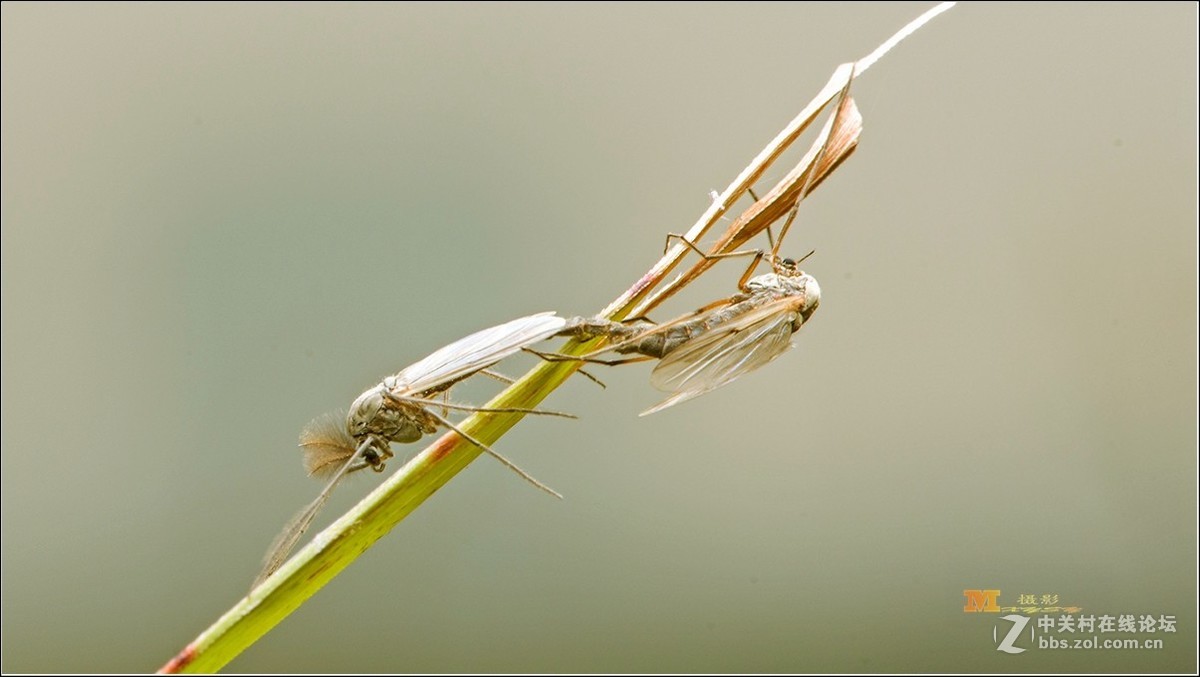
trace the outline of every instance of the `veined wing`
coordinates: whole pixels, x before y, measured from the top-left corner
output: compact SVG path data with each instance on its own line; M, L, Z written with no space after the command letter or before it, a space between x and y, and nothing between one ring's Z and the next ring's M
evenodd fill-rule
M396 387L409 394L418 393L469 375L487 367L519 351L524 347L551 337L566 326L566 320L549 311L517 319L476 332L443 347L395 374Z
M765 305L729 323L713 329L685 343L662 359L651 373L651 385L674 395L641 414L647 415L718 388L768 363L791 347L792 326L798 315L795 298L783 298Z
M345 476L352 465L361 455L361 450L367 448L365 444L353 450L350 456L346 458L342 464L329 473L330 479L321 493L290 520L272 543L264 557L262 569L252 585L252 589L256 587L280 568L326 503L334 489Z
M306 506L287 523L282 531L272 543L264 557L261 570L252 584L251 589L255 588L268 578L283 565L301 538L325 504L331 493L332 486L329 490L324 491L311 503ZM337 482L344 476L338 475Z

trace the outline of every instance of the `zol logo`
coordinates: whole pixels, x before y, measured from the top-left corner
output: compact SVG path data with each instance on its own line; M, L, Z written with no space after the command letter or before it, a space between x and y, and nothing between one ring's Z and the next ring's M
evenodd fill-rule
M1027 649L1015 646L1015 643L1029 622L1030 618L1025 616L1014 614L1010 614L1000 617L1000 619L1011 623L1012 625L1003 639L999 639L999 623L993 630L993 638L997 643L997 650L1012 654L1019 654ZM1031 628L1030 635L1032 640L1033 631Z

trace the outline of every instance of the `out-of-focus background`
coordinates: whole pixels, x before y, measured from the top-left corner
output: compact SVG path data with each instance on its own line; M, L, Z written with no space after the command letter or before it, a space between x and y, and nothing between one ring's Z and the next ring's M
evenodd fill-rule
M902 44L854 85L867 124L859 151L805 205L787 246L822 283L824 302L787 356L725 388L646 419L636 414L658 400L644 365L601 371L608 391L576 378L545 402L582 418L525 420L497 448L567 496L554 502L484 456L230 667L241 672L1194 671L1196 630L1196 5L991 5L957 7ZM471 331L538 310L589 315L625 289L659 256L665 232L682 230L843 62L863 56L929 4L463 5L61 5L3 4L3 670L24 672L152 670L244 595L267 545L285 520L319 490L301 470L295 436L311 417L344 406L380 377ZM1022 635L1020 656L996 650L1009 625L994 613L964 613L965 589L1000 589L999 605L1081 607L1083 615L1175 617L1177 633L1094 633L1101 638L1164 639L1161 650L1051 651ZM667 318L732 292L742 264L722 264L656 315ZM321 526L379 483L374 475L346 483ZM479 403L497 388L488 381L455 392Z

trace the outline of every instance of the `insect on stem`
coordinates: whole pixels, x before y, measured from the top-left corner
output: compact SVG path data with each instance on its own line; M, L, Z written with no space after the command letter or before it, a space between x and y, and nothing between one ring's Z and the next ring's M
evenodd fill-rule
M753 254L753 260L738 281L739 294L709 304L693 312L661 325L641 321L630 324L599 318L573 318L561 333L583 339L605 337L611 344L584 356L538 353L548 360L574 360L612 365L647 359L660 359L651 374L651 383L659 389L673 394L641 415L650 414L725 385L773 360L792 346L790 338L814 313L820 302L820 287L815 279L798 267L812 252L799 260L780 259L761 250L712 254L703 251L684 236L672 234L706 260ZM621 354L637 353L642 357L613 360L602 359L597 356L609 351ZM753 277L753 272L763 258L769 258L773 272ZM781 238L796 217L798 199L789 213ZM774 249L780 240L772 243Z
M450 403L436 397L444 396L453 385L476 374L486 372L492 365L533 344L559 333L568 324L564 318L546 312L524 317L471 334L440 349L370 388L357 398L341 424L328 416L316 419L302 431L300 446L306 449L305 463L310 475L329 476L330 480L316 499L297 514L271 546L255 585L264 580L281 566L338 484L347 474L367 468L382 471L387 460L392 457L391 444L413 442L441 427L448 428L491 456L538 489L558 498L562 495L536 479L517 465L453 423L436 409L468 412L533 414L575 418L573 414L522 407L480 407Z

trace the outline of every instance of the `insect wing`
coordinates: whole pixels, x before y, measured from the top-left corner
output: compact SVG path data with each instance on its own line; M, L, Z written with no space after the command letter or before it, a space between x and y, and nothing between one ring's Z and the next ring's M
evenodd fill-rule
M517 352L522 348L552 336L565 327L568 321L549 312L544 312L520 318L476 332L444 347L400 371L395 377L398 386L406 393L420 393L445 383L454 381L485 368Z
M649 414L716 389L768 363L791 347L792 325L797 316L794 299L781 299L747 314L739 319L685 343L662 359L652 372L651 382L654 387L675 394L641 415Z
M268 578L283 565L299 541L328 499L331 491L327 490L322 492L315 500L304 508L291 519L272 543L264 557L262 568L252 585L252 590Z
M252 585L252 589L270 577L287 559L290 554L328 500L334 489L345 476L353 463L360 457L362 449L367 448L363 445L351 451L351 455L330 474L331 479L319 495L291 519L272 543L264 557L262 569ZM311 423L306 431L313 427Z

